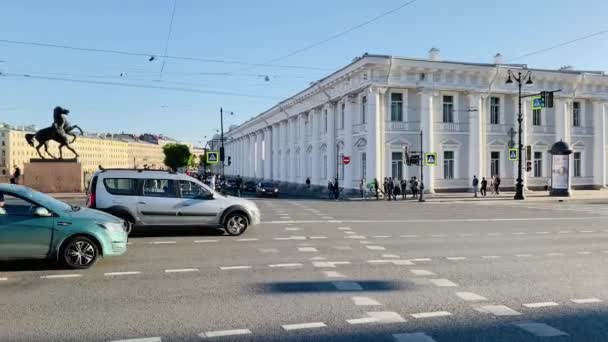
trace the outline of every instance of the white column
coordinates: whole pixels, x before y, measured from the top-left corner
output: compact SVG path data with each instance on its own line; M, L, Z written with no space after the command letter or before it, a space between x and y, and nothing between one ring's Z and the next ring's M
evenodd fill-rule
M382 185L384 173L383 172L383 164L384 158L383 154L384 134L383 126L384 122L384 114L382 97L386 89L372 87L366 92L367 102L367 134L366 157L366 173L368 182L376 177L380 186Z
M253 140L251 135L247 135L246 138L246 145L244 151L245 154L244 159L244 164L245 166L244 171L244 175L247 177L252 177L252 169L251 164L252 156L251 156Z
M350 96L345 98L344 132L344 155L351 157L351 163L344 166L344 179L343 183L344 188L353 188L354 159L353 152L353 143L352 139L353 129L352 125L356 107L355 104L355 98Z
M285 120L280 122L280 142L282 155L280 161L280 180L284 182L288 182L287 173L287 157L286 153L288 149L287 142L287 120Z
M289 141L290 151L289 172L289 176L288 178L289 182L294 183L296 182L296 158L297 138L296 140L297 134L297 117L289 119Z
M250 176L254 178L257 177L256 170L256 149L257 137L255 133L252 133L251 136L250 155L250 169L249 167L250 172Z
M319 136L320 124L319 126L320 118L320 112L316 109L312 109L310 117L311 121L312 139L311 143L312 147L312 166L311 164L312 176L311 183L317 185L321 183L320 176L320 161L319 140Z
M570 128L569 119L570 117L568 109L568 100L561 98L555 98L555 123L556 133L555 140L556 142L562 140L567 143L570 143Z
M278 176L280 167L280 163L278 155L279 147L279 134L280 128L279 124L274 124L272 128L272 180L279 180Z
M593 101L593 148L593 181L594 187L598 187L605 188L607 183L606 174L607 170L606 151L607 140L606 133L606 103L597 101Z
M299 114L299 134L300 139L299 143L300 147L300 157L299 168L300 178L299 182L303 184L308 176L309 176L306 171L307 170L306 163L307 162L306 155L306 142L305 140L306 132L305 128L306 114Z
M334 179L336 176L336 164L337 160L336 147L336 134L335 119L337 115L338 106L334 103L329 103L327 106L327 121L327 138L326 142L327 148L327 175L328 179Z
M483 101L481 96L478 92L468 95L469 108L476 109L469 112L470 129L469 144L469 170L468 174L469 184L472 184L473 176L477 176L480 179L485 176L483 172L483 156L485 152L483 141L483 135L485 131L484 119Z
M264 162L263 165L263 175L264 179L270 180L272 174L271 167L271 163L272 155L271 157L272 150L271 146L272 142L271 135L272 132L269 126L264 129L264 141L263 146L264 150L263 157Z
M423 90L421 93L420 111L421 109L421 129L423 132L423 152L427 153L430 152L435 152L434 141L434 109L433 94L432 90ZM425 192L434 193L434 167L430 166L423 167Z

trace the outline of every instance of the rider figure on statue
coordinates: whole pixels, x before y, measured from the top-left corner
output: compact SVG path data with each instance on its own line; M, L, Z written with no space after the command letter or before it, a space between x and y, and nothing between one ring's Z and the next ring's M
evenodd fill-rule
M53 125L56 129L59 135L67 140L68 139L67 135L65 131L65 127L67 124L67 120L65 117L65 115L69 114L69 110L63 108L59 106L58 106L54 108L53 119L54 120Z

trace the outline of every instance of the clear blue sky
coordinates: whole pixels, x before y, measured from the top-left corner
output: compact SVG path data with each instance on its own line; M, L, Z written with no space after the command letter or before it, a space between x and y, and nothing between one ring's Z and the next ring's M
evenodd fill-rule
M225 120L227 125L239 123L266 109L365 52L424 58L430 46L441 48L442 59L489 62L497 51L507 59L608 28L608 0L520 0L498 1L476 0L419 0L413 4L362 28L330 42L283 60L281 64L318 67L325 70L307 70L271 67L255 67L167 59L161 81L159 75L162 59L148 62L148 58L15 45L0 42L0 72L82 80L143 85L154 87L175 87L254 95L250 97L90 84L0 76L0 120L15 124L36 124L39 128L50 124L52 107L59 104L72 110L72 120L88 131L160 133L196 143L219 128L219 106L236 113ZM337 0L333 1L237 0L227 1L177 0L172 34L167 54L260 63L279 57L365 21L406 1ZM162 56L174 0L107 0L101 1L63 0L2 0L0 4L0 39L149 53ZM556 68L569 63L579 69L608 70L608 33L517 61L535 67ZM234 76L200 75L219 72L235 72ZM270 75L269 82L257 75Z

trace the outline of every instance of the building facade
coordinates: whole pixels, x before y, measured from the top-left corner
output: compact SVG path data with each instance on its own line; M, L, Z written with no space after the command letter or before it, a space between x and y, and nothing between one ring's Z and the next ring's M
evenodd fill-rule
M508 72L531 72L533 84L522 86L523 96L556 89L554 107L532 110L529 96L523 98L523 144L529 153L521 156L532 163L532 171L523 173L525 185L530 188L545 186L551 175L551 157L548 151L553 143L560 140L567 142L574 151L570 169L574 188L600 188L606 186L608 81L608 76L601 72L572 70L569 66L558 70L531 69L521 64L503 64L501 55L496 56L493 64L440 61L438 50L432 48L428 60L366 54L346 66L275 106L227 132L226 154L232 156L232 165L226 168L226 173L291 183L304 183L308 177L314 185L326 185L329 179L338 176L341 186L358 189L360 180L419 177L419 167L404 165L404 150L421 151L438 153L437 167L423 167L426 190L451 191L469 189L473 176L482 177L500 176L504 187L512 187L517 177L517 163L508 160L508 148L517 146L518 89L516 83L506 84ZM342 156L349 156L351 161L348 165L341 164Z

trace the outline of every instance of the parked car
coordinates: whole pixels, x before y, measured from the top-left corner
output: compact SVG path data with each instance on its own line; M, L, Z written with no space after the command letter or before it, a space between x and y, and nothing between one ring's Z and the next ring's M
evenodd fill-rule
M91 181L90 192L87 202L89 207L98 209L124 219L132 227L173 226L189 226L222 227L230 235L241 235L247 228L260 222L260 212L256 204L248 200L230 196L225 196L199 181L186 175L166 171L125 169L105 169L95 173Z
M89 268L101 257L108 257L121 255L125 253L127 248L127 227L124 221L111 215L95 210L67 204L24 186L16 185L0 184L0 204L4 203L0 209L0 259L33 259L44 258L59 261L71 268L82 269Z
M254 181L245 181L243 185L243 191L246 192L255 192L256 190L256 182Z
M278 197L279 195L279 191L278 187L274 183L266 181L259 182L256 188L256 196L260 197L267 196L274 197Z

